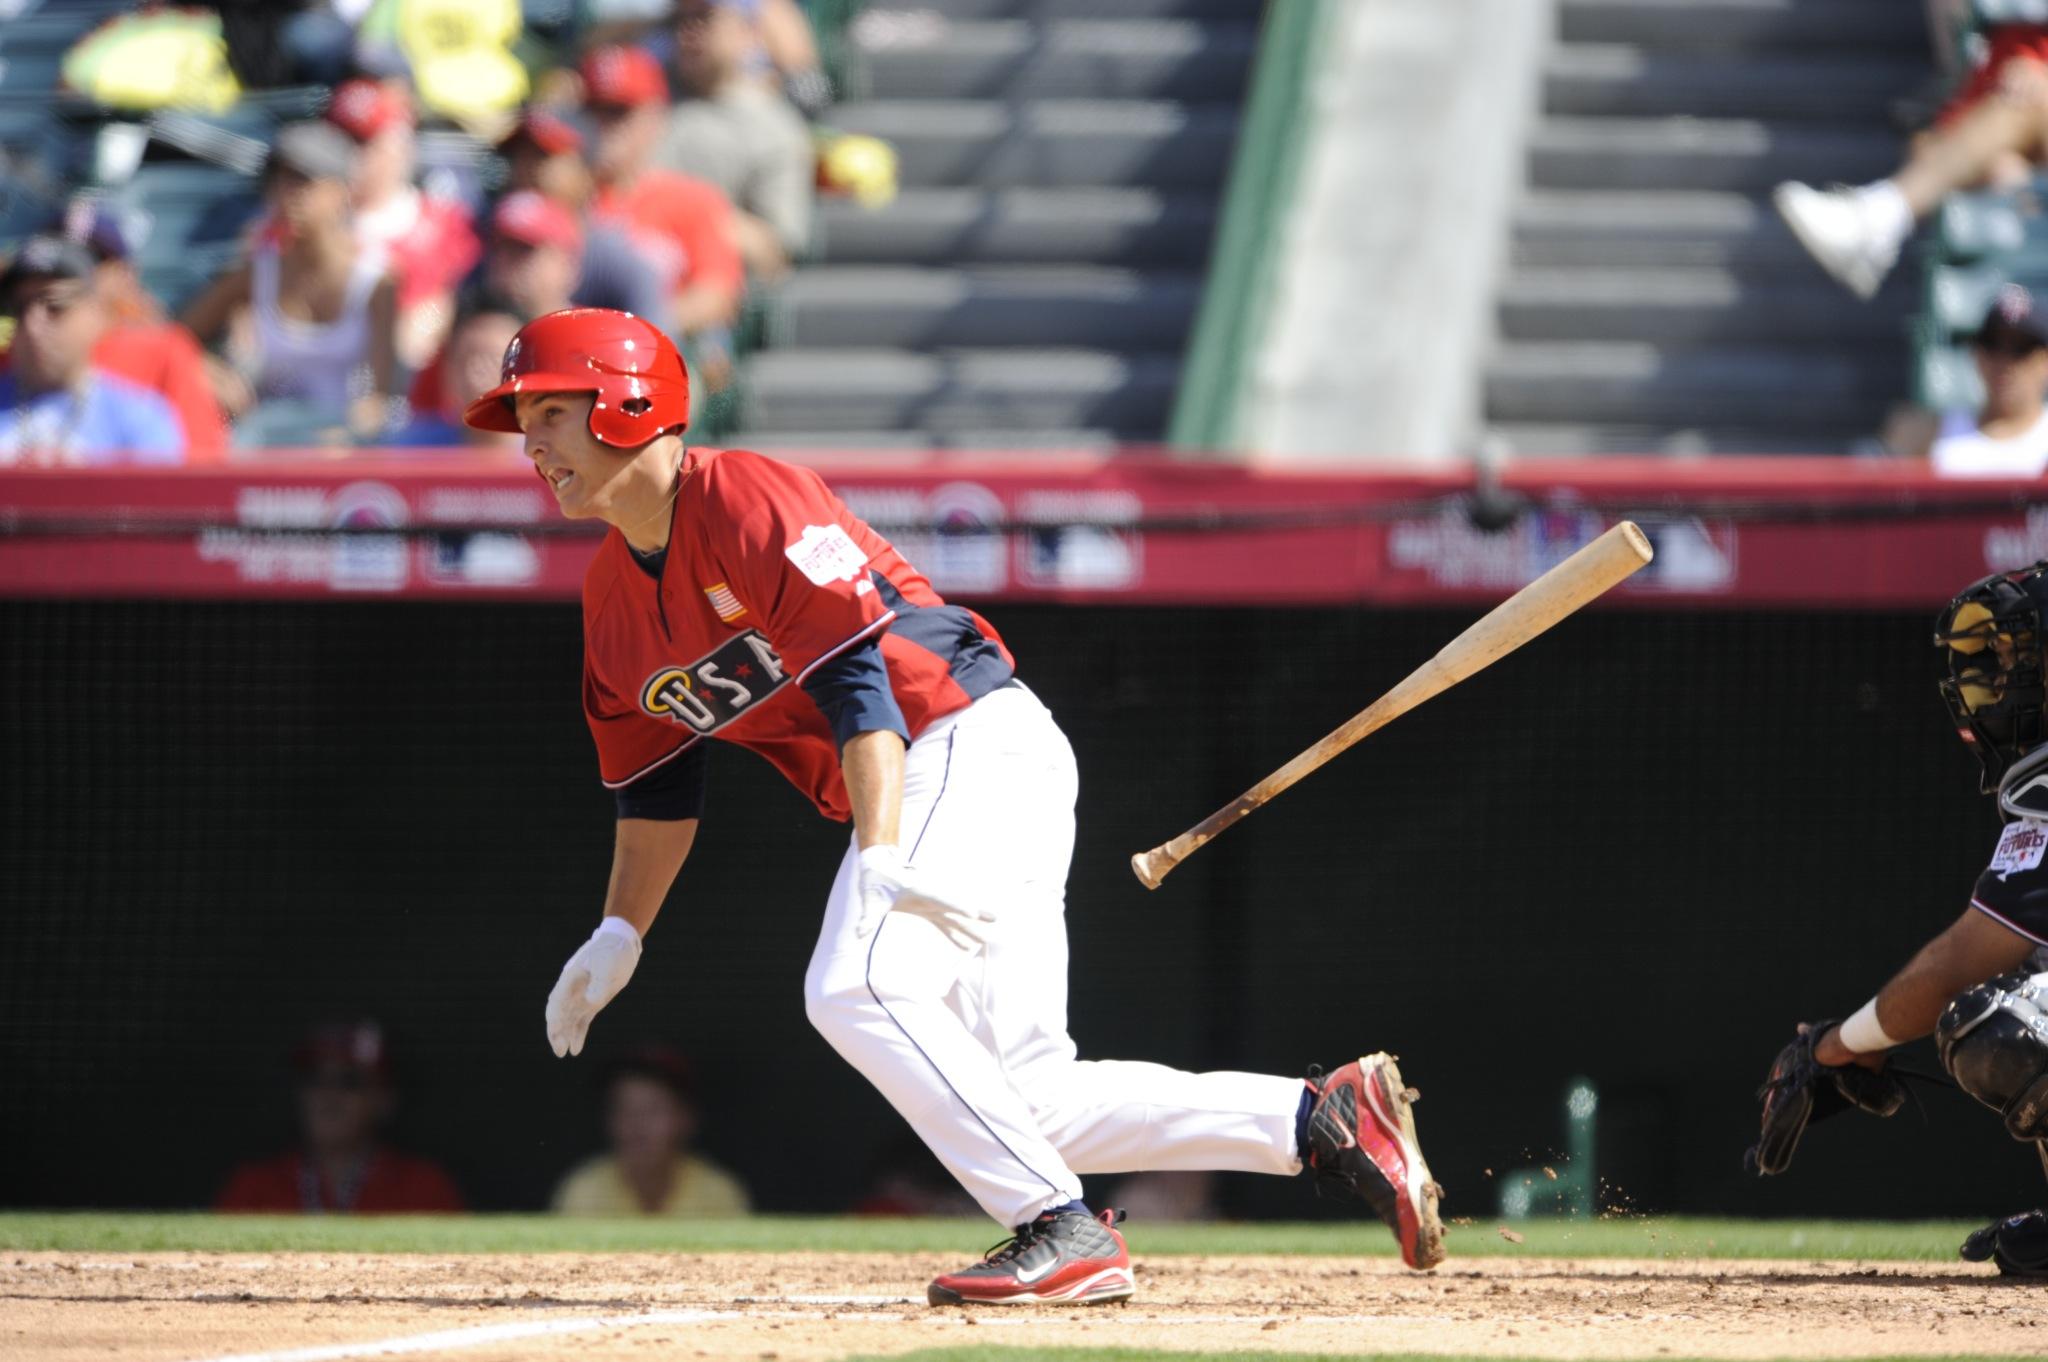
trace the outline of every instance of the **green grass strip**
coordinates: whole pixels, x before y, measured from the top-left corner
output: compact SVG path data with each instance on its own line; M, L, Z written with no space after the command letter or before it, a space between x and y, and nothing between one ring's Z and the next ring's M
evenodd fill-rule
M525 1215L370 1218L11 1212L0 1214L0 1250L433 1253L620 1252L901 1252L977 1254L1002 1236L984 1221L769 1217L713 1221L587 1220ZM1448 1243L1452 1258L1529 1256L1594 1258L1831 1259L1919 1262L1950 1260L1974 1222L1820 1222L1642 1218L1611 1220L1534 1220L1515 1222L1512 1242L1494 1220L1454 1228ZM1392 1238L1374 1223L1129 1225L1126 1232L1136 1254L1392 1256Z

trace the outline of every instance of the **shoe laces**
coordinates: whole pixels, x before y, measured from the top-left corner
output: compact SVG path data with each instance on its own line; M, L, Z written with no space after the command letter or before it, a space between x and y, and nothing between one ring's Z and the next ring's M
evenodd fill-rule
M1043 1223L1036 1221L1019 1227L1013 1236L993 1246L985 1252L983 1262L987 1265L999 1265L1010 1262L1034 1246L1044 1236L1046 1227L1050 1224L1049 1218Z

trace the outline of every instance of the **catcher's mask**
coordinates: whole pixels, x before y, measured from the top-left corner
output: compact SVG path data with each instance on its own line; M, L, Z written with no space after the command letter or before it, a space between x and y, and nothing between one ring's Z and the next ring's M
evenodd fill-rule
M2019 756L2048 737L2043 708L2048 708L2048 679L2044 679L2043 605L2048 603L2048 560L2025 569L1990 575L1968 586L1948 603L1939 617L1933 642L1946 650L1949 676L1938 684L1961 738L1973 749L1983 767L1982 791L1994 793L2006 771Z

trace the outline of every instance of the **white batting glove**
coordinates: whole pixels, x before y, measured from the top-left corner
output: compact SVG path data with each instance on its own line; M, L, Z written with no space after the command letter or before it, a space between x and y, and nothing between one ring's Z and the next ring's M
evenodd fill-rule
M855 927L856 937L864 939L876 931L889 911L907 911L929 919L961 949L972 949L983 937L981 927L994 919L994 913L984 906L967 904L965 895L956 895L934 884L930 877L909 863L901 848L892 844L879 844L863 849L858 856L857 903L859 917Z
M641 953L641 941L637 930L622 918L607 915L589 939L571 956L547 1000L545 1017L548 1040L557 1057L581 1054L592 1018L621 991L631 977Z

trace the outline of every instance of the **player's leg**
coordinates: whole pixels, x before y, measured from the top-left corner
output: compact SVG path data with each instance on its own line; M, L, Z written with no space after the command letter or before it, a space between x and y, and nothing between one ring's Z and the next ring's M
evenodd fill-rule
M1017 889L988 931L988 947L964 972L955 1001L966 1021L996 1055L1067 1165L1080 1173L1208 1169L1293 1175L1310 1156L1319 1174L1370 1200L1398 1237L1409 1262L1427 1267L1441 1256L1434 1188L1416 1142L1407 1091L1390 1059L1379 1055L1344 1066L1311 1088L1300 1079L1229 1071L1192 1073L1145 1061L1080 1061L1067 1028L1068 960L1063 891L1071 857L1077 779L1071 748L1048 712L1026 691L991 696L957 732L953 787L928 828L920 863L949 873L979 867Z
M892 912L866 941L853 935L855 857L851 849L840 870L806 982L807 1012L830 1043L877 1087L984 1210L1018 1236L983 1262L933 1282L932 1303L1045 1301L1088 1302L1128 1298L1134 1288L1129 1256L1113 1225L1096 1221L1080 1204L1080 1182L1049 1142L990 1050L973 1034L957 1007L959 973L972 960L926 918ZM913 839L954 792L957 750L948 723L924 734L907 755L902 825Z
M1003 1225L1025 1224L1043 1211L1079 1199L1081 1187L994 1060L946 1001L966 958L933 923L910 914L894 913L865 941L853 935L855 858L849 853L835 881L820 940L807 975L805 993L808 1018L835 1049L876 1086L985 1211Z

